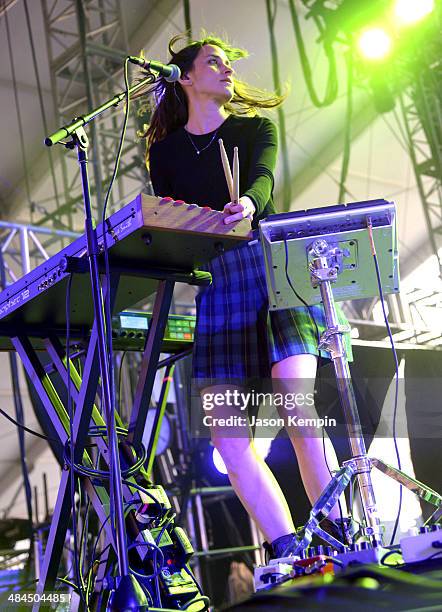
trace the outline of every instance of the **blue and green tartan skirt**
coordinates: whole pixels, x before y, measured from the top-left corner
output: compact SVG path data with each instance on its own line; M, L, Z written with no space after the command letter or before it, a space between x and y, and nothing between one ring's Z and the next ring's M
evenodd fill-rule
M271 365L290 356L300 354L314 354L329 360L329 353L318 349L318 335L325 330L325 316L322 304L307 307L299 307L269 312L264 259L259 240L239 246L212 260L203 268L212 274L212 284L202 289L196 296L197 315L193 356L193 378L209 380L214 384L234 380L246 381L271 377ZM344 340L348 359L352 360L350 333L345 333ZM342 310L337 307L339 323L348 324Z

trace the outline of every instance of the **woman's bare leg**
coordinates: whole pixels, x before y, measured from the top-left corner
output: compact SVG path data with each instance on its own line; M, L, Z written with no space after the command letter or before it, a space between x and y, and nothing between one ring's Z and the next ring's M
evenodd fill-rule
M256 523L268 542L272 542L279 537L294 532L294 526L286 500L271 470L257 452L251 436L250 428L248 422L244 426L232 427L211 426L211 438L214 445L218 450L225 464L231 484L246 510ZM246 416L246 412L225 405L215 407L207 413L217 418L226 418L232 415ZM201 392L201 396L218 393L225 394L228 389L233 390L238 387L231 387L218 385L205 388Z
M325 434L325 459L322 432L314 427L287 427L287 431L296 454L303 483L308 497L311 503L315 503L330 480L329 469L333 471L339 467L335 451L327 434ZM272 366L273 391L284 395L298 393L305 398L303 403L301 399L293 410L278 408L280 415L284 417L295 414L302 418L318 418L314 405L310 405L309 397L314 397L314 386L317 369L317 357L309 354L302 354L289 357ZM329 514L329 518L333 520L340 517L339 506L336 504ZM341 499L342 512L346 516L346 510Z

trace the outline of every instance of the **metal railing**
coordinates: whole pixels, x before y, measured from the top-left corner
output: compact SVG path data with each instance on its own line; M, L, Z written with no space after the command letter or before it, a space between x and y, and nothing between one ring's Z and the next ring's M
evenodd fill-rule
M79 233L63 230L50 229L44 227L0 221L0 251L6 276L5 281L6 285L14 282L42 262L48 259L59 251L69 242L78 237Z

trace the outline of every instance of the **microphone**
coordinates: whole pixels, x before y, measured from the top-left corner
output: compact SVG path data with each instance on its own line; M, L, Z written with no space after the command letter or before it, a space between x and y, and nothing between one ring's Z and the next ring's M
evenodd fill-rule
M174 64L168 64L168 65L155 61L146 60L143 58L135 56L129 56L129 60L130 62L139 66L146 70L150 71L154 71L164 77L167 82L175 82L180 78L181 74L180 68Z

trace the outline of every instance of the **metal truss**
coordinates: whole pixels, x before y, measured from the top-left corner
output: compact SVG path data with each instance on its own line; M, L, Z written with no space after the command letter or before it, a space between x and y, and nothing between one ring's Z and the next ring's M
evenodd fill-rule
M406 300L410 316L404 329L396 335L397 340L442 347L442 173L442 11L440 7L436 7L425 33L425 37L414 42L412 55L399 68L408 85L399 96L399 100L403 124L409 152L422 205L430 245L439 267L439 276L431 287L415 289L402 296L402 301Z
M401 107L403 120L407 135L410 155L422 204L430 242L433 253L437 258L440 270L442 273L442 96L441 92L442 72L442 30L438 48L438 56L436 60L423 65L409 89L401 96Z
M53 230L43 227L21 224L0 221L0 250L5 276L0 285L1 290L8 285L27 273L38 265L58 252L79 235L73 231Z
M93 108L119 91L124 90L123 71L124 58L128 55L128 40L120 0L41 0L44 21L56 128L70 122L73 118ZM58 161L57 190L62 204L57 206L55 196L35 205L33 219L34 224L41 225L52 224L56 227L67 229L79 228L82 211L82 196L78 170L71 154L57 146ZM123 118L123 104L114 111L107 113L87 126L87 130L92 142L90 160L93 170L91 174L91 190L96 216L101 216L106 189L112 174ZM132 112L129 122L117 180L109 205L109 213L132 195L146 188L148 176L144 166L144 155L142 145L137 141L136 133L141 123L136 112Z
M442 348L442 154L442 21L442 8L437 5L431 17L414 32L408 32L407 47L396 58L382 85L384 94L397 99L401 113L401 134L406 144L413 167L428 234L428 240L439 267L439 277L429 289L416 288L401 291L400 295L387 296L390 323L395 341ZM349 317L358 328L361 337L367 340L386 340L386 331L384 325L373 320L373 310L379 299L375 298L372 302L363 303L360 308L349 305Z

